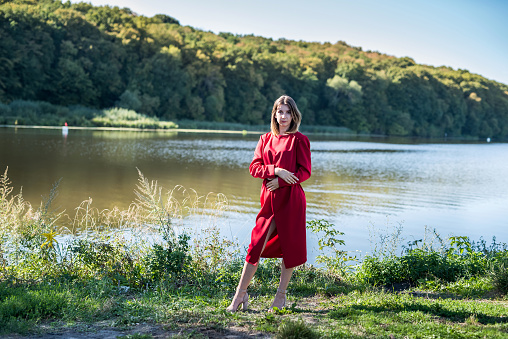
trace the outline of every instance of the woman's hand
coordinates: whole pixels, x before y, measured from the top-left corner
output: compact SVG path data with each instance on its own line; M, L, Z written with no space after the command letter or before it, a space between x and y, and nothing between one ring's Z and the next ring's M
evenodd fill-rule
M276 175L285 181L285 182L289 184L293 184L297 183L299 179L292 173L282 168L277 168L279 167L275 168L275 175Z
M268 180L266 185L267 189L273 192L274 191L279 188L278 176L276 178Z

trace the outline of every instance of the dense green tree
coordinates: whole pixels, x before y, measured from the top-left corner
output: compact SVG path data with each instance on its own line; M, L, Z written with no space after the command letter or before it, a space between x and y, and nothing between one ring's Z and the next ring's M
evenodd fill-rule
M345 126L355 131L406 136L468 136L508 138L508 86L459 69L418 65L410 57L398 58L350 46L340 40L336 44L272 39L250 35L242 36L229 33L214 34L182 25L170 16L159 14L150 18L134 14L131 9L47 0L0 0L0 102L7 104L18 102L13 106L0 106L3 112L25 109L27 122L32 116L51 114L42 109L37 110L30 102L48 102L58 105L86 105L92 109L107 108L115 105L165 119L188 119L251 124L267 124L273 101L282 94L288 94L297 99L305 124ZM83 109L87 115L92 111Z

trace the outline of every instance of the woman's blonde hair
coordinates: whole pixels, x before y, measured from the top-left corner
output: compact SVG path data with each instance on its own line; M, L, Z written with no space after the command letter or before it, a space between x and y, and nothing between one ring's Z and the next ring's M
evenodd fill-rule
M283 95L277 99L274 103L271 116L271 131L273 135L280 135L279 125L276 119L276 113L278 109L281 105L286 105L289 107L291 115L291 123L286 133L290 134L298 132L299 127L301 122L302 116L295 102L291 97L286 95Z

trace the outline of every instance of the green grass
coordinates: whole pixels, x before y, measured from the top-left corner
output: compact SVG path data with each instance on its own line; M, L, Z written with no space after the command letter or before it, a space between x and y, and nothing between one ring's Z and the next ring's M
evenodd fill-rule
M415 297L410 294L397 294L377 292L369 292L365 293L351 293L327 304L333 308L327 314L331 329L328 334L335 337L336 328L348 328L352 338L386 336L392 334L396 337L404 336L420 338L473 338L478 337L501 338L506 337L508 332L507 303L468 301L449 299L431 299L420 297Z
M251 290L251 306L248 311L229 314L224 311L230 300L232 291L216 289L213 285L197 287L192 291L182 293L176 289L158 288L130 293L123 293L115 288L105 288L99 281L84 285L74 282L17 286L3 281L0 285L0 334L18 333L23 334L45 332L40 325L52 321L57 321L53 326L70 329L81 324L92 325L107 322L111 328L136 332L140 323L166 326L169 330L184 333L211 329L218 334L227 334L230 328L241 328L244 333L261 332L285 338L341 338L373 338L389 336L419 338L505 338L508 334L508 302L491 300L463 300L437 297L433 298L415 296L410 293L391 293L370 287L360 292L352 285L344 284L343 293L335 295L323 295L314 289L313 294L293 292L289 295L289 306L287 310L273 314L266 313L274 293L263 293L255 289Z

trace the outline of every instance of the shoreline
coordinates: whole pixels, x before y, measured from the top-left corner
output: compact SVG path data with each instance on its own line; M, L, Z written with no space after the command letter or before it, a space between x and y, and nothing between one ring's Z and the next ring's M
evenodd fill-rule
M446 137L438 138L407 136L392 136L377 134L349 133L336 133L316 132L304 131L303 133L306 135L346 137L382 139L388 139L388 138L412 141L424 141L432 143L453 142L458 142L463 141L469 143L506 143L508 140L495 140L487 141L477 137ZM218 134L261 135L268 131L229 130L219 129L200 129L178 128L163 129L161 128L142 128L120 127L101 127L67 126L69 130L107 131L149 132L168 132ZM63 126L51 126L29 125L12 125L2 124L0 128L44 129L49 130L61 130Z
M150 132L171 132L194 133L205 133L228 134L262 134L266 132L250 131L222 130L200 129L182 129L178 128L170 129L155 129L141 128L119 127L93 127L71 126L67 126L69 130L73 130L110 131L120 131L143 132L145 131ZM26 125L0 125L0 128L14 128L37 129L61 130L63 126L48 126Z
M192 133L223 134L259 135L266 133L268 131L229 130L219 129L196 129L174 128L165 129L159 128L142 128L120 127L102 127L66 126L70 130L78 130L101 131L118 131L141 132L169 132ZM353 137L384 138L390 137L386 135L368 134L344 133L329 133L309 132L305 132L306 135L336 136ZM11 128L38 129L61 130L63 126L50 126L28 125L4 125L0 125L0 128Z

